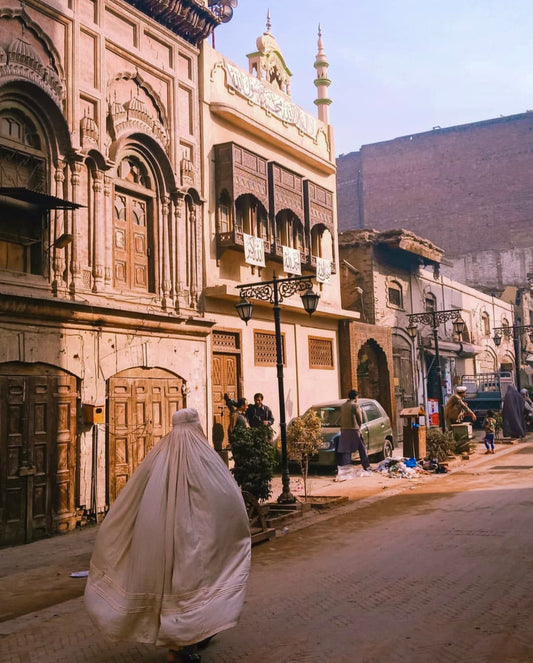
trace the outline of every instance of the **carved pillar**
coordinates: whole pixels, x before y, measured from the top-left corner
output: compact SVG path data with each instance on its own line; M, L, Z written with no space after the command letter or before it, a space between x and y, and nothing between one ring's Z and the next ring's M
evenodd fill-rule
M193 200L189 199L187 207L188 209L188 224L189 246L188 256L189 270L190 305L195 308L198 303L199 294L198 287L198 249L197 226L197 211L196 206Z
M112 188L112 180L110 176L104 174L103 194L104 192L104 210L103 221L101 225L103 235L104 257L104 278L106 286L113 283L113 247L114 243L113 222L113 202L111 194Z
M161 202L162 234L162 249L161 253L162 259L162 308L166 309L170 303L169 298L172 285L171 278L169 237L170 199L167 197L163 197Z
M66 231L64 216L66 211L55 209L52 214L52 229L49 238L49 243L52 249L51 272L51 288L54 296L58 296L58 291L64 287L63 275L65 268L64 249L60 249L55 246L55 242L65 228ZM55 182L55 195L59 198L64 198L65 162L61 160L57 163L54 176Z
M174 194L173 199L172 212L169 218L170 226L170 245L171 267L171 292L176 312L179 312L180 307L179 298L179 267L180 261L178 235L178 230L180 219L180 210L179 206L180 202L178 196Z
M105 240L106 236L105 229L105 215L104 186L104 174L100 171L96 171L94 176L93 185L93 257L92 272L93 282L92 289L94 293L102 290L104 279L104 266Z
M76 291L81 275L81 267L78 258L79 230L78 227L78 209L73 209L71 219L71 231L73 236L73 240L70 249L70 277L69 290L71 297L75 296ZM78 161L70 161L71 175L71 201L78 203L80 179L82 164Z
M174 289L177 295L176 302L176 308L184 307L188 308L189 305L187 297L188 290L187 285L187 276L188 254L187 242L186 221L184 210L185 205L184 200L181 194L177 194L175 199L174 208L176 239L176 252L174 284Z

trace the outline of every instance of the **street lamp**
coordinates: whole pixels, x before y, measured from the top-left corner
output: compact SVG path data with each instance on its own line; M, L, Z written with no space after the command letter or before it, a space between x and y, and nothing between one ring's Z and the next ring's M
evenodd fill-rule
M408 314L409 322L407 329L408 334L413 340L416 338L418 331L417 323L424 325L429 325L432 329L435 348L435 365L439 383L437 392L439 413L439 422L443 431L445 430L444 413L444 407L442 389L442 375L439 350L438 331L439 325L453 319L453 325L454 333L461 337L465 327L465 323L461 316L461 310L444 310L440 311L428 311L423 313L413 314Z
M311 277L293 277L278 279L274 273L272 280L236 286L238 287L242 298L236 307L239 316L246 324L252 317L253 306L247 298L255 299L269 302L273 305L275 329L276 359L279 401L282 475L282 492L276 500L280 503L293 503L297 500L290 491L290 479L289 475L286 431L282 344L280 317L280 304L283 299L301 291L301 297L304 308L309 315L313 314L316 310L320 296L313 291L313 283Z
M514 342L515 366L515 376L517 389L520 390L520 356L521 352L520 333L527 332L531 343L533 343L533 325L513 325L512 327L508 326L493 328L493 342L498 348L501 344L502 336L512 337Z

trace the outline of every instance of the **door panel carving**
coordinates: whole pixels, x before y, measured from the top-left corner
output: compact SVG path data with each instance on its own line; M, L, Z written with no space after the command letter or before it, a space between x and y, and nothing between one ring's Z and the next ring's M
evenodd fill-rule
M171 421L173 413L184 406L182 388L183 380L167 371L160 369L130 369L108 380L108 411L109 415L108 440L108 504L114 501L129 478L148 453L155 443L171 429Z
M8 364L0 367L0 543L13 544L27 542L74 526L75 522L76 428L77 379L58 369L43 365Z

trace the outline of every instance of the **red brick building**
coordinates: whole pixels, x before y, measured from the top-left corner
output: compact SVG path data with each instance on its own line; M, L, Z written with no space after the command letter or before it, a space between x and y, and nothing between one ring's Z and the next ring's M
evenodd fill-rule
M338 170L337 185L339 230L370 228L381 230L405 228L445 249L446 259L453 261L453 277L472 286L500 290L506 285L523 286L527 281L527 273L533 270L533 111L520 114L415 134L361 147L360 151L342 155L337 160Z

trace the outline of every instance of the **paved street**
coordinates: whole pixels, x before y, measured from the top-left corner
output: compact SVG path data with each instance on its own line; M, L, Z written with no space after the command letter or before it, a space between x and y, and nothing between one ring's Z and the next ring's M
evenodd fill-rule
M432 475L416 481L392 481L375 475L336 485L331 477L316 479L316 493L350 495L350 504L293 522L285 535L255 547L247 600L239 627L217 636L201 657L205 663L312 663L327 660L337 663L467 663L524 663L533 659L532 505L533 441L530 435L527 441L515 446L498 445L496 456L475 455L448 475ZM93 629L80 596L55 604L41 594L40 586L79 593L85 581L68 578L71 571L85 568L95 530L86 531L0 552L0 585L4 614L0 629L0 659L3 663L80 661L94 663L164 661L164 650L150 646L107 642ZM9 606L16 606L17 590L8 593L7 587L20 587L31 578L30 599L43 609L9 618Z

